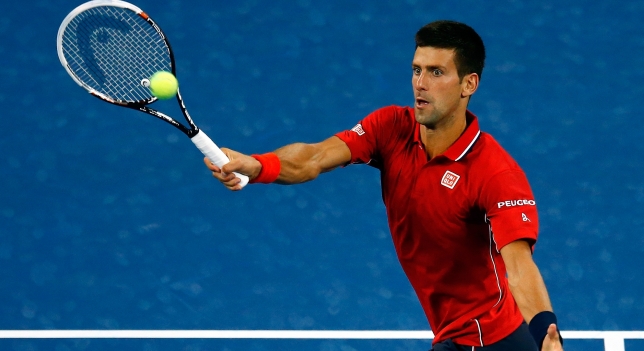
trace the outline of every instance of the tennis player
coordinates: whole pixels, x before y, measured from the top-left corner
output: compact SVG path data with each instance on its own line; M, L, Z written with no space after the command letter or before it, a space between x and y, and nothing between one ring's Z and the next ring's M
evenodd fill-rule
M383 200L386 207L390 230L399 260L417 295L435 335L432 346L434 351L461 350L510 351L563 350L557 323L542 276L532 258L532 251L538 236L538 216L535 200L525 174L508 153L488 134L480 130L477 117L467 109L468 102L479 86L485 58L484 44L478 34L466 24L450 21L436 21L423 26L416 34L416 49L412 63L412 84L415 101L413 107L388 106L374 111L349 130L343 131L321 142L312 144L295 143L265 154L248 156L232 150L224 149L231 161L220 169L205 159L206 164L216 178L231 190L240 190L239 180L233 175L234 171L249 175L252 183L296 184L312 180L322 173L351 164L367 164L380 170Z

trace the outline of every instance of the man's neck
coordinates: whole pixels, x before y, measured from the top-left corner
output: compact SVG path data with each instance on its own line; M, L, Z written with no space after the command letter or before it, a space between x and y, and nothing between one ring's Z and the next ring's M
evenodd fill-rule
M453 116L447 120L445 124L431 128L423 125L420 126L421 139L429 161L430 160L446 151L463 133L467 126L466 114L464 111L462 114Z

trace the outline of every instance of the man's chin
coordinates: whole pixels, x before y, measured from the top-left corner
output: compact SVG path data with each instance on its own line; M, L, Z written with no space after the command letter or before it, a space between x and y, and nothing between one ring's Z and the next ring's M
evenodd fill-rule
M431 115L427 110L418 108L419 107L415 107L414 109L415 119L417 122L422 124L426 122L431 119Z
M425 119L425 115L427 114L425 109L420 108L416 106L415 105L414 110L415 118L417 122L421 123L422 120Z
M434 129L436 125L437 120L431 114L426 112L427 111L421 111L421 113L415 109L415 118L416 122L430 129Z

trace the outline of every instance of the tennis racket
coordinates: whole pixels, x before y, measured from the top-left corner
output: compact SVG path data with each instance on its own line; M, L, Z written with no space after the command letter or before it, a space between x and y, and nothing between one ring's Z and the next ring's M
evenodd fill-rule
M158 100L149 90L149 78L157 71L168 71L176 76L174 56L169 41L158 25L144 12L138 7L120 0L93 0L80 5L67 15L60 26L57 37L57 50L60 61L73 80L92 95L112 104L126 107L152 115L172 125L188 136L200 151L214 164L220 167L229 162L228 158L206 134L196 126L189 114L179 91L177 91L176 98L185 119L185 125L165 114L147 106ZM240 185L245 186L249 180L246 175L234 173L241 181Z

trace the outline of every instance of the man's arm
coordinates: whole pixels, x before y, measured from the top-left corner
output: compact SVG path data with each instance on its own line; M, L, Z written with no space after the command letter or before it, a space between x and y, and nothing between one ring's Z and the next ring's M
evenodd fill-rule
M295 143L280 148L274 151L280 162L280 174L275 182L281 184L294 184L314 180L319 174L330 171L351 161L351 153L346 143L335 135L321 142L313 144ZM240 190L239 181L232 172L237 172L248 175L251 180L257 177L262 169L261 163L255 158L229 149L221 148L231 161L221 168L204 159L206 166L213 172L213 176L219 180L228 188L233 191Z
M545 311L552 311L552 307L545 284L537 266L533 260L531 248L526 240L518 240L504 246L501 250L501 254L507 269L509 286L512 294L526 322L530 323L533 318L539 313ZM547 334L543 342L542 350L563 350L561 344L556 326L552 323L548 329Z

